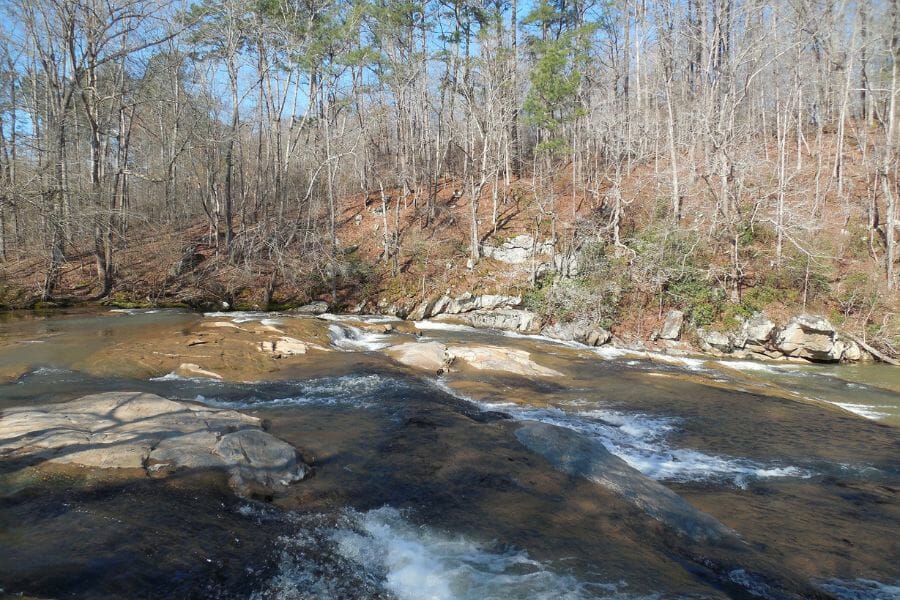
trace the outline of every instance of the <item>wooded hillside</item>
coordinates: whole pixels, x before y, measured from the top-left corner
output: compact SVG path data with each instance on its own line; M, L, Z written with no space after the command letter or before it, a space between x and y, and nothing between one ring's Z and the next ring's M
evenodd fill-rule
M446 288L513 287L525 292L533 308L557 320L585 314L609 327L678 305L696 325L732 320L764 308L816 306L890 349L897 341L897 111L900 8L895 0L494 0L203 0L7 0L0 35L0 304L18 305L67 297L151 301L184 299L183 289L261 306L325 298L335 303L417 300ZM482 255L484 247L524 232L579 267L518 274Z

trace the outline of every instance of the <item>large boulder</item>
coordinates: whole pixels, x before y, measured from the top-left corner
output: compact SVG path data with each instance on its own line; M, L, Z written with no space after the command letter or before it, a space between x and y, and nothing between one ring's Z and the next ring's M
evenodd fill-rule
M293 447L262 430L259 419L236 412L170 400L151 394L132 392L111 392L87 396L71 402L13 408L0 412L0 459L16 458L39 464L44 462L102 469L119 468L144 470L147 475L160 476L182 469L221 469L229 474L231 484L238 493L247 494L257 490L275 491L303 478L308 472L307 466L299 461Z
M560 372L541 365L533 361L529 352L524 350L497 346L453 346L448 348L447 353L450 358L462 360L477 370L485 370L498 371L526 377L563 377Z
M428 342L409 342L390 347L384 350L385 354L404 365L436 373L442 371L449 361L446 345L436 341Z
M731 338L720 332L716 331L707 331L703 329L698 329L697 334L701 342L702 349L707 350L713 350L726 353L732 351L733 347Z
M564 341L573 341L585 344L591 346L598 346L609 342L612 336L610 332L601 327L579 322L573 322L569 323L557 323L546 326L541 330L542 334L548 337Z
M683 325L684 319L684 313L679 310L670 310L667 315L659 334L659 338L665 340L675 340L679 339Z
M768 318L764 313L757 313L745 321L742 325L740 335L742 342L739 346L744 347L751 345L763 348L771 341L775 327L775 323Z
M824 317L815 315L801 315L791 319L788 323L777 335L774 346L785 356L816 361L832 362L839 361L842 357L846 348L845 344L837 338L837 332L831 323Z
M320 315L328 312L329 307L327 303L323 301L315 301L310 303L293 309L290 312L303 315Z

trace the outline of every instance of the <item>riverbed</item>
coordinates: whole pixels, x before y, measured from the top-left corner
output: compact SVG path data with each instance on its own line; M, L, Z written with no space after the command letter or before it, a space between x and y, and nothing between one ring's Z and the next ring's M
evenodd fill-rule
M872 364L851 366L753 362L629 352L430 322L401 322L383 317L304 317L263 313L198 314L170 309L0 316L0 409L66 401L103 391L137 391L251 414L264 420L269 433L293 445L314 474L271 497L238 497L216 472L189 472L162 479L136 478L109 470L35 468L0 459L0 590L34 597L406 598L900 598L900 369ZM448 370L429 372L396 363L383 351L398 344L429 341L466 348L502 348L524 353L541 369L532 377L455 360ZM305 340L304 353L289 356L266 351L263 336ZM522 436L527 424L546 426L537 442ZM598 457L624 474L612 479L595 463Z

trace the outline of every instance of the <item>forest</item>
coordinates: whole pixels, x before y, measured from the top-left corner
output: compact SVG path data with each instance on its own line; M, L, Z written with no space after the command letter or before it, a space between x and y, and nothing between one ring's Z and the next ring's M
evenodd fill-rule
M900 6L893 0L121 0L4 0L0 30L0 305L29 306L66 299L191 303L184 290L236 306L277 307L322 298L339 308L355 303L418 301L443 290L516 288L539 313L561 320L585 316L610 328L679 306L695 326L734 321L764 309L777 312L815 308L891 353L900 339L897 286L897 62L900 57ZM532 268L511 279L506 266L485 256L485 244L523 234L565 258L550 274Z

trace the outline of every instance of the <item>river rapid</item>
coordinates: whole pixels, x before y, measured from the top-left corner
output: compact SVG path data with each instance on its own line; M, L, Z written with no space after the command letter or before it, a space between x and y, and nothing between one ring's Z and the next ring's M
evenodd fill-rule
M379 317L301 317L260 313L195 314L170 309L43 315L0 315L0 409L66 401L101 391L140 391L259 416L270 433L294 446L315 472L283 493L247 499L234 495L220 473L190 471L162 479L137 478L112 471L24 467L0 455L0 594L64 598L315 598L478 599L787 598L900 599L900 369L878 365L832 366L735 361L629 352L429 322L402 323ZM416 340L520 350L553 375L528 377L456 361L446 373L424 372L394 362L383 349ZM301 330L319 345L302 356L274 359L239 339L199 337L204 331L225 331L233 326ZM178 375L174 366L189 361L222 377Z

